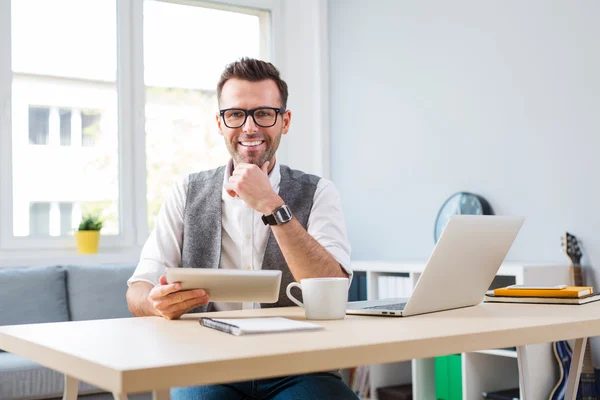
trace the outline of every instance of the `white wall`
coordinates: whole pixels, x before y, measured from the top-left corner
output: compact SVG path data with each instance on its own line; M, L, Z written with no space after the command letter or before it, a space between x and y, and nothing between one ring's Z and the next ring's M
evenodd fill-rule
M589 257L583 261L600 271L600 22L600 2L593 0L562 1L530 0L520 2L461 0L447 1L329 0L331 163L332 178L340 189L355 259L426 260L433 247L433 224L439 207L450 194L462 190L475 192L487 198L497 214L522 215L527 218L507 260L568 263L568 259L560 252L560 237L566 229L580 238Z
M289 133L282 139L278 159L294 168L322 176L329 177L329 121L328 104L327 11L327 0L282 0L283 37L283 45L280 53L281 57L277 57L276 65L281 71L283 78L288 84L289 94L288 107L292 112L292 121Z

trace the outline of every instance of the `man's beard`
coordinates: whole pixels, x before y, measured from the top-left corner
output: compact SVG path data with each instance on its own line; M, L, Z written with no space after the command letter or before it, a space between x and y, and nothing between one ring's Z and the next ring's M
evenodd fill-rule
M240 145L238 139L233 143L226 141L226 145L231 156L236 163L245 163L254 164L260 167L267 161L271 160L275 154L280 142L281 136L281 132L274 138L272 138L266 134L261 133L261 140L264 140L266 148L257 159L254 155L249 157L247 154L241 154L237 152L237 146ZM250 136L245 140L252 140L252 136Z

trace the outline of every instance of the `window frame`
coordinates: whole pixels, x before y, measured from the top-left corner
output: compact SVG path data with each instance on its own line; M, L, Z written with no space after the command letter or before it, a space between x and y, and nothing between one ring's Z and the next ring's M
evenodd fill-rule
M144 0L112 0L116 3L117 75L116 80L118 119L119 235L102 236L101 254L129 250L138 251L148 238L146 187L145 108L145 97L143 39L143 16ZM74 237L13 237L12 117L12 78L11 0L0 0L0 61L0 94L0 222L0 252L31 250L53 250L73 254L76 248ZM258 16L262 35L259 50L260 57L278 63L278 56L281 52L283 27L281 11L281 0L197 0L152 0L184 5L189 5L244 13Z

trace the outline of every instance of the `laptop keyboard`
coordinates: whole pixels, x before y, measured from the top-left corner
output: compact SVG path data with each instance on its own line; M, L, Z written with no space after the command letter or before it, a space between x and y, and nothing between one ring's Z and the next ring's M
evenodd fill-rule
M396 304L392 304L376 306L365 307L365 309L374 309L393 310L403 310L406 304L407 303L394 303Z

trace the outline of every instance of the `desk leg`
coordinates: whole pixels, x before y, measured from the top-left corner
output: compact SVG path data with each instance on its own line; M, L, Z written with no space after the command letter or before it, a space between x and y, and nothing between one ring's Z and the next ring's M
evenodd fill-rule
M520 392L523 400L530 400L532 399L529 386L530 382L529 375L529 366L526 346L517 346L517 356L519 376L519 380Z
M72 377L65 374L64 377L64 387L63 400L77 400L78 394L78 380Z
M586 346L587 342L587 338L582 338L576 339L569 370L569 375L567 381L567 386L565 396L565 400L575 400L577 395L578 387L584 356Z
M155 400L170 400L170 390L155 390L154 392L153 390L153 395L152 399Z

